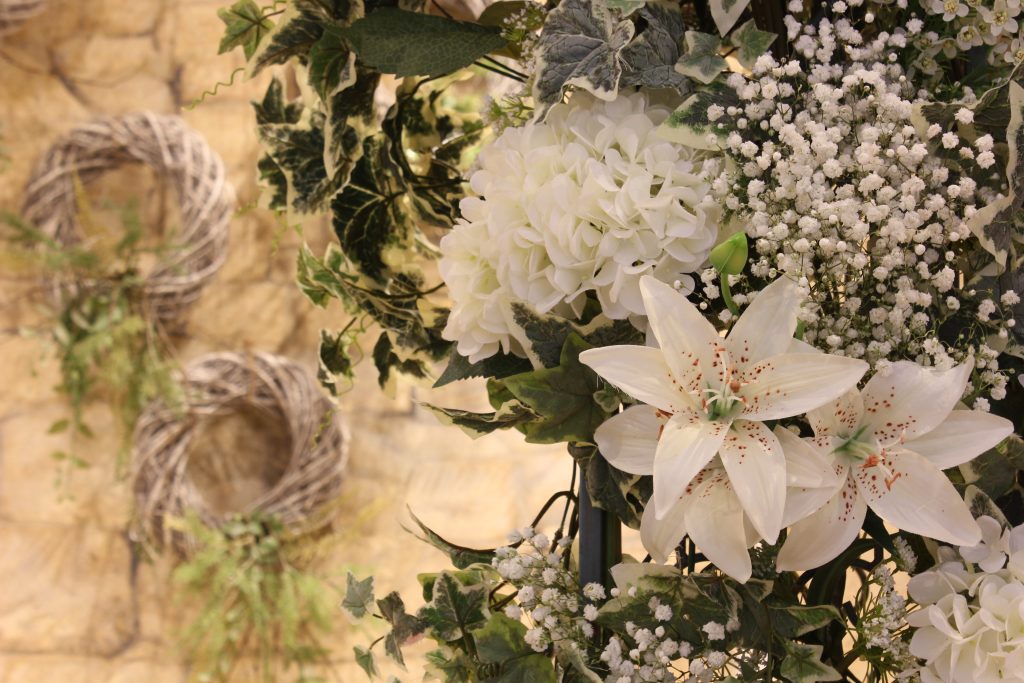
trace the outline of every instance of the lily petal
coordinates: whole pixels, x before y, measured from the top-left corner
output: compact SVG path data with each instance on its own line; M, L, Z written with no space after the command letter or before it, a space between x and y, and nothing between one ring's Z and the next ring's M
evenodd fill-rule
M836 493L821 509L792 526L777 559L778 571L801 571L817 567L835 558L853 542L860 530L866 515L867 506L858 493L852 478L847 477Z
M600 425L595 432L595 439L601 454L613 466L627 473L641 475L653 475L655 455L658 444L658 436L667 419L660 416L654 407L646 405L637 405L629 408L619 414L613 416Z
M580 353L580 361L593 369L598 375L640 401L672 414L688 409L691 405L689 398L680 391L673 375L659 349L633 345L622 345L589 349Z
M745 400L742 417L759 421L775 419L801 414L830 402L854 388L869 366L860 360L825 354L781 354L762 361L744 371L742 380L748 383L740 393Z
M656 562L661 563L666 562L686 534L685 527L685 503L683 499L678 499L671 506L668 512L662 519L658 519L655 513L656 504L652 498L645 508L642 516L640 529L642 542L645 548Z
M953 410L940 425L925 434L905 443L906 448L922 455L939 468L945 469L965 463L998 444L1013 432L1013 423L1006 419L986 412L973 410Z
M923 367L910 361L898 361L885 375L875 374L863 389L864 415L863 423L871 428L878 441L884 446L902 439L911 440L928 433L940 425L953 410L963 394L973 366L973 362L966 362L949 370L941 371Z
M763 539L772 544L776 541L781 528L786 496L786 462L783 450L777 438L763 423L744 420L736 420L727 434L719 453L735 492L752 524Z
M682 389L699 400L709 383L719 387L723 380L724 367L718 360L719 354L718 349L724 348L724 341L702 313L684 296L668 285L646 275L639 283L649 322L663 354L665 363L670 367Z
M725 438L728 428L724 423L708 421L691 414L687 416L676 415L666 423L657 448L653 471L654 477L654 504L656 516L661 519L667 515L672 504L682 496L693 479L711 460L718 452Z
M859 391L854 388L844 394L835 400L808 412L807 417L816 436L822 436L827 435L848 438L856 431L863 418L863 401Z
M828 455L843 441L835 437L819 437L815 439L801 439L787 429L778 426L774 431L784 451L787 469L787 487L782 526L787 527L809 516L823 507L846 481L848 469L846 465L828 460Z
M754 364L766 358L786 353L790 349L796 328L801 299L795 282L786 277L780 277L763 289L742 313L728 334L726 344L732 358L743 363Z
M731 486L724 470L715 468L700 474L691 493L685 497L685 526L690 537L708 559L724 572L742 583L750 578L752 571L745 530L743 509Z
M879 464L871 467L856 467L851 470L861 495L867 503L878 515L898 528L954 545L974 546L982 540L981 531L965 503L947 477L933 464L923 456L910 450L897 448L884 451L879 460Z

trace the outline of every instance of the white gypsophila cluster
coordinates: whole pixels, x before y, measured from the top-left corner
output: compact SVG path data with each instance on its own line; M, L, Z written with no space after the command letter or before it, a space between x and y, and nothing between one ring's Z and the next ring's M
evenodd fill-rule
M632 641L632 647L616 635L612 637L601 654L600 659L608 667L609 673L605 679L606 683L659 683L678 680L673 664L676 659L690 657L692 647L684 641L677 641L668 636L664 625L658 625L654 629L638 627L632 622L626 622L626 634ZM673 616L671 607L660 603L655 596L649 600L647 607L656 622L669 622ZM637 589L631 588L630 597L635 596ZM618 589L612 589L613 596L620 594Z
M911 654L908 642L902 637L908 627L906 598L897 590L891 570L885 564L879 564L871 573L868 585L874 589L872 599L864 612L860 614L856 627L858 634L867 647L878 650L887 670L894 672L895 680L916 683L920 681L919 668L916 658ZM906 563L908 558L896 556L897 566Z
M972 354L981 361L980 340L993 333L1005 339L1014 323L1005 307L977 301L977 314L959 308L973 301L974 292L962 292L957 261L976 244L967 223L977 210L995 199L999 181L990 134L968 140L934 125L920 132L912 122L915 103L928 93L915 93L898 61L898 53L907 43L906 29L879 33L868 42L845 18L804 27L790 16L786 18L797 59L779 62L768 54L757 59L751 78L732 73L726 81L738 100L734 106L711 105L707 117L734 128L724 139L725 152L737 161L735 170L724 171L713 183L714 192L733 218L743 223L754 246L750 270L756 278L773 279L784 272L809 287L809 304L804 310L805 340L830 353L865 359L873 364L906 358L948 369ZM1006 377L991 358L975 376L974 390L997 399L1005 394ZM954 322L962 337L949 346L938 341L937 328L949 319L967 314L973 318ZM717 274L711 268L702 273L705 298L718 298ZM956 117L958 126L966 127L974 113L966 105ZM730 275L730 284L742 283L742 278ZM974 328L983 328L985 333L967 335Z
M941 54L950 60L965 52L981 46L989 46L988 60L991 64L1015 65L1024 61L1024 38L1020 32L1023 22L1021 0L920 0L920 5L928 15L939 16L948 27L945 38L934 31L922 31L923 21L914 18L907 28L914 29L915 41L923 49L916 65L927 73L935 73L940 69L935 58Z
M552 546L548 538L530 527L510 534L510 542L519 543L518 549L508 546L496 549L492 564L502 578L518 589L515 601L505 607L506 616L516 620L526 619L529 626L525 638L528 645L537 652L545 652L550 647L585 652L588 641L594 634L592 622L596 616L596 609L592 603L605 597L603 587L598 584L589 584L584 588L582 601L576 576L563 566L563 555L555 550L565 551L571 540L565 537Z
M605 316L618 320L644 313L638 280L648 274L667 282L693 282L687 274L700 270L718 237L719 206L709 193L709 178L718 173L718 160L701 158L694 150L659 139L656 131L671 109L650 104L643 93L623 95L608 103L578 91L569 102L554 106L544 121L505 130L481 152L470 182L473 195L461 201L461 219L441 242L440 270L453 304L443 336L457 343L458 352L473 361L521 349L511 304L518 301L536 312L575 318L582 312L589 292L595 294Z
M910 652L925 662L921 670L922 683L997 683L1024 680L1024 525L1005 530L994 518L982 516L977 520L983 531L983 541L975 547L961 547L958 551L946 546L940 547L939 562L935 567L912 578L908 586L909 595L921 608L909 615L908 622L916 629L910 643Z

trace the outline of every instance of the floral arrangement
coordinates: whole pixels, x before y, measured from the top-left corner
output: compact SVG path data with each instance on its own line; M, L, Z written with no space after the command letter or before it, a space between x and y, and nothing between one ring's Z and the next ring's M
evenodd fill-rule
M340 300L352 318L340 332L323 332L320 379L336 392L350 384L362 335L377 332L371 355L384 388L403 378L439 385L485 377L491 413L428 405L442 420L476 437L516 428L532 443L565 443L575 465L573 480L501 548L466 549L419 524L424 539L448 553L454 568L421 577L425 605L410 612L396 592L377 600L371 578L350 577L344 606L355 618L377 616L391 628L355 659L372 678L383 655L405 666L404 646L425 636L437 644L427 656L429 676L448 681L944 681L1019 680L1022 439L1021 227L1022 58L1016 0L846 0L842 2L571 0L543 4L504 0L459 21L441 4L291 0L266 6L242 0L221 12L227 28L222 50L244 49L250 74L286 64L298 86L290 99L276 78L255 112L266 154L258 165L271 207L284 212L329 212L339 241L321 258L304 249L298 261L299 284L315 304ZM622 555L621 527L637 528L647 557Z

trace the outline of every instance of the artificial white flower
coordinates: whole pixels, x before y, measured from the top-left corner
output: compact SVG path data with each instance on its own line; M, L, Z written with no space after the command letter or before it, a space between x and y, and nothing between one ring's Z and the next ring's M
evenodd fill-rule
M896 527L927 537L959 545L975 545L982 539L981 531L961 497L941 470L963 464L1002 441L1014 428L1009 420L979 411L953 410L964 393L974 362L968 362L943 372L910 362L893 362L887 373L874 375L862 392L852 391L834 402L807 414L816 437L802 440L786 430L777 429L791 472L812 472L816 476L831 469L834 474L818 486L796 481L788 496L785 522L793 525L778 558L779 570L804 570L822 565L846 549L860 530L868 507Z
M868 367L861 361L818 353L790 353L800 302L797 286L783 277L765 288L745 310L724 339L687 298L654 278L646 277L640 282L646 311L660 347L614 346L586 350L579 358L608 381L647 405L631 407L600 426L595 436L602 454L615 466L627 472L654 476L654 495L643 514L642 534L649 551L662 562L686 532L713 563L741 581L750 576L748 522L758 537L774 542L782 525L786 488L786 463L778 440L762 422L797 415L832 400L854 387Z
M908 622L915 630L910 643L911 654L925 661L920 671L922 683L1002 683L1010 681L1024 681L1024 544L1024 525L1006 531L994 518L982 516L977 519L984 531L985 541L974 548L960 548L960 559L952 548L940 546L937 566L912 578L908 585L909 595L921 608L909 615ZM976 569L964 563L979 563ZM1011 559L1005 568L1007 553Z
M519 333L512 317L512 302L521 302L537 312L575 318L581 313L589 291L595 293L607 318L620 319L643 313L638 280L650 274L665 282L693 283L688 274L700 269L719 237L718 222L721 210L709 191L708 177L719 172L717 159L705 160L695 150L661 139L656 131L672 110L649 104L644 94L623 95L608 103L578 91L568 103L553 106L545 121L507 129L482 150L469 181L474 195L462 200L460 222L441 240L440 272L448 287L453 306L443 336L456 342L459 353L475 361L497 353L521 351Z

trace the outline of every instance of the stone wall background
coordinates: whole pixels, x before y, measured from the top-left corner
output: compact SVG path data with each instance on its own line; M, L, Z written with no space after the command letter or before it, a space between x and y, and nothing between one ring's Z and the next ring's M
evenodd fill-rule
M67 414L67 406L53 390L60 374L46 340L24 336L18 331L44 323L30 295L39 285L29 275L0 262L0 595L0 683L79 682L157 683L190 680L190 666L177 649L175 636L191 609L174 599L165 562L143 563L132 555L126 532L131 516L129 485L114 469L118 438L112 412L99 401L89 406L86 419L98 436L70 444L68 434L47 435L49 425ZM262 94L267 81L238 82L191 111L183 107L241 65L241 55L216 56L221 27L215 11L225 0L50 0L46 9L15 34L0 38L0 146L6 158L0 167L0 210L15 211L33 162L58 135L98 114L116 114L143 109L183 115L223 157L242 208L256 204L255 163L259 152L249 101ZM517 434L499 434L477 442L441 425L415 405L416 390L403 386L394 401L380 393L368 363L355 389L339 401L354 438L340 519L346 530L327 566L340 582L347 568L377 575L378 594L397 588L414 604L420 592L414 574L445 567L445 557L402 531L406 503L427 523L459 544L486 546L500 544L507 530L527 523L549 494L568 485L569 460L558 447L526 446ZM319 328L343 326L343 311L314 309L293 285L294 259L301 239L266 212L247 208L232 221L229 261L193 311L179 353L182 363L211 350L262 350L286 354L313 368ZM150 225L173 221L173 202L149 173L125 168L89 190L95 200L137 198ZM348 683L365 679L352 660L352 645L369 643L379 632L349 626L339 613L337 632L329 640L337 660L331 679ZM91 466L76 473L70 490L55 486L56 466L49 454L61 448L85 456ZM430 401L469 408L483 404L481 386L464 384L430 395ZM331 237L324 219L311 219L302 226L307 240L319 253ZM415 658L404 680L421 680L422 659ZM236 680L254 680L248 670L240 670Z

